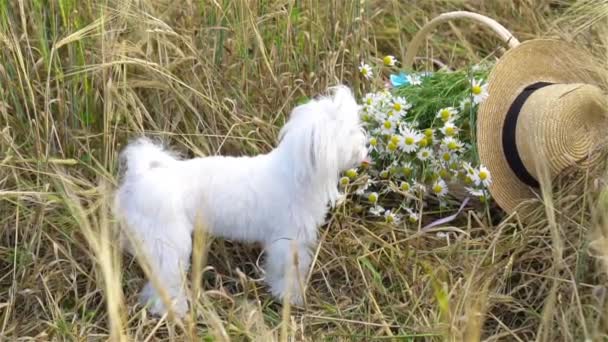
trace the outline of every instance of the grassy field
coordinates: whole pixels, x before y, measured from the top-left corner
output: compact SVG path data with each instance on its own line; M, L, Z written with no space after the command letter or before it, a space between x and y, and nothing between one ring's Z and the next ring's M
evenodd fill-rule
M469 213L456 223L425 232L406 226L397 228L361 219L347 203L334 210L322 232L304 308L293 308L273 301L260 280L259 247L216 239L204 243L209 245L193 269L194 304L191 315L182 321L152 318L135 302L144 275L133 259L121 254L115 243L115 224L109 210L110 196L117 180L117 154L128 139L144 132L161 139L188 156L217 154L250 155L271 150L279 129L293 106L339 82L353 86L359 95L370 89L356 70L360 62L393 54L401 60L414 33L433 16L452 10L468 10L488 15L503 24L521 41L537 37L559 37L576 41L605 62L608 50L608 5L606 1L526 0L363 0L359 1L315 0L143 0L103 1L81 0L0 0L0 340L285 340L420 340L597 341L608 340L608 227L585 196L577 195L578 182L551 200L525 225L518 215L487 217ZM441 25L419 55L435 58L454 68L499 56L505 46L485 28L469 21ZM437 237L437 231L452 232L451 239Z

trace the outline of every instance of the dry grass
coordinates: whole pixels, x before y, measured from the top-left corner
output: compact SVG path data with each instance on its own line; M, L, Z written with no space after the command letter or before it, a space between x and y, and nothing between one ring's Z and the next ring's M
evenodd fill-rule
M362 91L366 88L355 71L360 59L391 53L403 57L408 42L422 23L442 12L458 9L475 10L498 20L522 40L540 36L561 36L579 42L605 62L608 10L605 1L479 1L475 0L263 1L182 1L0 0L0 339L73 340L289 340L370 340L374 339L431 340L600 340L608 338L607 318L608 228L604 215L604 193L598 203L591 195L595 182L577 181L544 202L545 206L526 217L470 212L454 225L423 232L414 227L394 228L360 218L348 204L335 209L322 233L305 308L288 308L271 300L259 279L262 274L256 263L260 251L256 247L218 240L196 240L201 246L212 245L194 257L193 288L195 304L189 317L183 321L150 318L135 302L144 271L115 247L115 225L107 201L117 178L117 152L129 138L142 132L159 137L189 155L224 154L253 154L270 150L285 116L296 103L341 80ZM425 50L426 55L456 67L501 53L499 41L483 28L466 23L442 26ZM434 231L451 231L450 240L438 238Z

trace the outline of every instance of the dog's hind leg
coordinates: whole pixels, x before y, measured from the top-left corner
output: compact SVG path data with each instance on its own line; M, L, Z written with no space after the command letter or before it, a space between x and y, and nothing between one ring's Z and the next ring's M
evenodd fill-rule
M159 315L164 315L168 311L158 286L162 288L171 302L173 311L179 316L183 316L188 308L186 290L186 274L189 268L191 249L191 238L187 227L175 227L175 223L161 228L171 230L170 234L163 230L163 234L156 236L152 233L144 238L149 241L141 245L150 269L149 277L151 278L141 291L140 300L144 305L150 305L150 312Z
M309 272L312 259L312 244L307 241L302 241L287 239L281 239L276 241L267 243L266 248L267 257L266 260L266 282L270 286L272 294L277 298L282 299L288 296L290 303L300 305L303 303L305 283Z

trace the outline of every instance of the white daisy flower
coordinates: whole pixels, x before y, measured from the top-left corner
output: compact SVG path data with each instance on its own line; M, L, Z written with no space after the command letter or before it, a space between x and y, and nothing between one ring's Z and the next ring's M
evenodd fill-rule
M368 152L372 152L376 151L377 152L381 152L381 147L379 142L377 138L375 137L371 137L368 142L369 143Z
M381 128L381 133L384 135L393 135L394 131L395 133L396 123L392 121L387 119L382 123Z
M442 138L441 147L446 150L455 153L460 152L464 148L464 144L460 141L450 136L446 136L443 140Z
M487 83L484 83L480 80L473 80L471 84L471 92L473 96L473 103L478 104L482 102L489 96L487 86L488 88Z
M396 113L400 115L402 114L410 108L411 108L411 105L402 97L394 97L393 100L392 104L392 108L395 112Z
M377 97L376 94L372 93L368 93L364 96L363 100L363 104L364 108L372 108L376 105L377 101Z
M382 91L376 93L378 106L381 107L382 107L391 102L392 97L392 93L387 89L383 89Z
M456 119L458 114L457 110L453 107L445 107L447 108L443 108L438 111L436 117L440 119L444 122L450 122Z
M386 223L392 224L396 224L399 222L400 218L400 217L389 210L386 210L384 213Z
M458 134L459 130L460 129L451 122L446 122L442 128L440 129L443 135L446 136L454 136Z
M408 153L415 152L418 148L418 142L422 139L423 135L416 131L408 127L404 127L401 131L402 137L399 143L399 146L403 152Z
M410 85L414 86L421 85L422 81L420 76L411 74L406 76L408 80Z
M480 197L485 195L484 190L481 189L477 189L469 187L465 187L465 189L471 196Z
M442 150L439 154L439 160L445 164L449 165L455 161L456 161L456 156L450 151L446 150Z
M374 118L375 117L371 114L369 112L367 109L364 109L361 113L360 118L363 123L371 123Z
M462 167L466 174L466 175L473 176L475 175L475 169L469 162L463 161L462 163Z
M408 214L408 221L411 223L415 223L419 221L420 217L419 213L415 213L412 209L408 208L405 208Z
M383 62L385 66L393 67L397 63L397 59L393 56L392 55L388 55L383 58Z
M462 99L459 104L459 108L461 112L463 112L467 110L471 104L471 101L469 97Z
M402 116L403 112L396 112L392 109L387 112L386 119L391 121L397 126L399 126L399 122Z
M362 75L367 79L369 80L370 79L373 77L373 73L371 67L367 64L362 61L359 67L359 70Z
M417 154L418 159L422 161L426 161L430 159L432 156L432 151L430 148L426 147L424 147L419 150Z
M364 184L358 188L355 192L355 194L359 196L363 196L368 188L372 185L373 181L372 183L371 179L368 179L365 184Z
M411 186L408 182L402 181L399 188L400 190L407 193L408 192L411 190Z
M480 164L479 170L476 171L475 178L474 180L476 185L479 186L481 183L486 188L491 184L492 180L490 172L485 166L481 165Z
M433 185L431 189L433 193L439 197L444 197L448 192L447 184L442 179L438 179Z
M387 120L387 115L386 111L380 110L378 108L375 108L371 109L371 115L377 123L381 124L382 123L386 120Z
M380 216L385 210L382 206L378 205L375 205L369 209L369 212L375 216Z
M478 189L467 187L465 187L465 189L471 196L475 196L476 197L483 203L487 200L489 196L488 192L482 189Z
M378 200L378 194L375 192L373 192L368 195L368 201L373 204L376 204Z

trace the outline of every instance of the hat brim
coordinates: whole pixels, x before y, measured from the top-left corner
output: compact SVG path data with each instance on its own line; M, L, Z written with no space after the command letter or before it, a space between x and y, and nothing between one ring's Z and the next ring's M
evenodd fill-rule
M496 64L488 76L488 97L480 105L477 118L477 145L481 164L487 167L490 172L492 179L489 189L492 196L498 205L508 213L512 212L523 202L535 197L534 190L520 180L511 169L505 157L502 142L502 129L509 108L517 96L522 92L525 87L537 82L566 83L588 83L589 81L580 70L579 66L586 62L585 56L563 41L548 39L539 39L527 41L508 51Z

